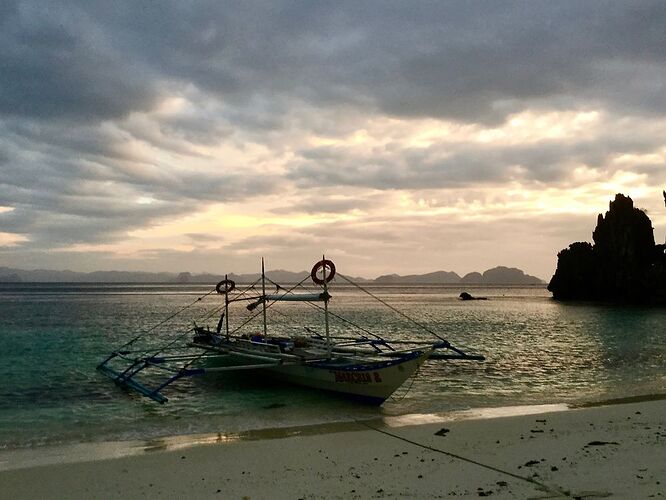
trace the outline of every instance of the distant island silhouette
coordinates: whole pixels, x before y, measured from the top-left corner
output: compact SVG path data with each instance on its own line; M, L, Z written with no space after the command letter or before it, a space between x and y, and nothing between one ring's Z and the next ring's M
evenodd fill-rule
M457 273L453 272L439 271L431 273L419 275L410 275L402 276L395 274L380 276L374 280L374 283L383 284L446 284L487 285L495 284L524 285L530 285L545 284L542 280L534 276L525 274L522 270L515 268L510 268L502 266L498 266L487 270L482 273L476 272L472 272L460 277Z
M23 270L4 267L0 267L0 283L34 282L117 283L216 283L225 277L222 275L209 273L193 274L188 272L174 273L160 273L117 271L99 271L87 273L70 271L38 270ZM414 274L402 276L396 274L384 275L374 279L354 277L354 281L373 284L451 284L480 285L533 285L546 284L541 279L525 274L521 269L498 266L482 273L473 272L461 277L455 272L440 271L418 275ZM295 272L282 270L266 271L268 278L280 283L297 283L311 274L307 271ZM228 278L240 283L252 283L260 278L259 273L247 274L229 273Z
M640 304L666 304L666 244L655 244L651 221L645 212L635 207L631 198L618 192L605 215L599 214L593 236L594 244L586 242L574 242L558 253L557 269L548 286L556 300L586 300Z

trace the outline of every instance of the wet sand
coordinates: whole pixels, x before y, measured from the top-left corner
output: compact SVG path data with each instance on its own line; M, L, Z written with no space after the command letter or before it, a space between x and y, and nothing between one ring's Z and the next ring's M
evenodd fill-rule
M653 498L666 497L666 400L656 400L576 409L549 413L463 420L397 427L382 426L372 423L353 423L323 434L278 435L264 439L203 444L181 448L155 446L133 456L26 467L0 472L0 489L3 498L195 498L305 498L430 498L491 496L495 498Z

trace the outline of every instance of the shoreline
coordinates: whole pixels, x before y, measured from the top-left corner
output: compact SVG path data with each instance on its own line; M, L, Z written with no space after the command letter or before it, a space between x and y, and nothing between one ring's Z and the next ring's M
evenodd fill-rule
M410 426L435 424L458 421L489 419L532 415L589 408L654 401L666 400L666 393L656 393L595 401L471 408L438 413L408 414L358 420L351 417L347 420L303 425L279 427L267 427L235 432L176 434L143 439L100 441L88 441L30 446L0 449L0 472L61 463L71 463L122 458L157 451L169 451L185 449L198 446L315 435L360 430L358 424L392 428Z
M34 466L0 472L0 488L10 498L107 498L153 496L164 498L315 498L382 498L387 497L440 498L446 496L491 496L498 498L600 498L612 495L622 498L664 497L666 491L666 427L662 419L666 411L666 398L645 401L488 418L462 419L414 425L375 427L367 423L353 423L354 427L325 434L315 433L242 441L222 441L224 446L202 444L180 448L159 448L120 458Z
M439 424L450 422L493 419L525 416L617 405L666 400L666 392L594 401L570 403L554 403L473 408L435 413L397 415L358 420L354 419L305 425L259 428L236 432L178 434L142 439L103 441L89 441L0 449L0 472L65 463L73 463L124 458L153 452L182 450L194 447L225 444L240 442L280 439L298 436L309 436L362 431L367 426L393 428Z
M146 439L91 442L77 442L29 447L0 449L0 472L65 463L73 463L124 458L154 452L184 450L192 447L289 438L299 436L310 436L363 431L369 426L376 427L397 428L410 426L429 425L460 421L502 418L516 416L536 415L570 410L574 406L564 403L473 408L436 413L398 415L359 420L355 419L306 425L260 428L237 432L200 433L171 435Z

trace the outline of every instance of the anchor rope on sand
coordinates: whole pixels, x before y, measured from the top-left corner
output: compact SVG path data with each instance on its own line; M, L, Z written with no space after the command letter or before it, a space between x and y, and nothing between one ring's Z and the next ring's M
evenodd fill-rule
M459 460L503 474L522 481L530 483L538 487L542 491L554 494L557 497L570 497L571 493L563 490L555 486L551 486L526 476L522 476L495 466L487 464L450 452L425 444L414 441L410 439L390 432L371 425L365 421L356 420L357 423L370 429L380 433L427 450L442 454Z

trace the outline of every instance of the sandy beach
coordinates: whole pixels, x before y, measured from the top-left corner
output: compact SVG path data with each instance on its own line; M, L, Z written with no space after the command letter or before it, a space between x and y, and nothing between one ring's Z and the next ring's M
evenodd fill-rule
M227 498L250 499L287 498L427 498L491 496L495 498L646 498L666 496L666 401L658 400L610 405L528 415L460 420L433 424L392 427L363 423L352 423L330 432L195 445L176 449L153 446L137 455L118 458L26 467L0 472L0 490L3 498Z

